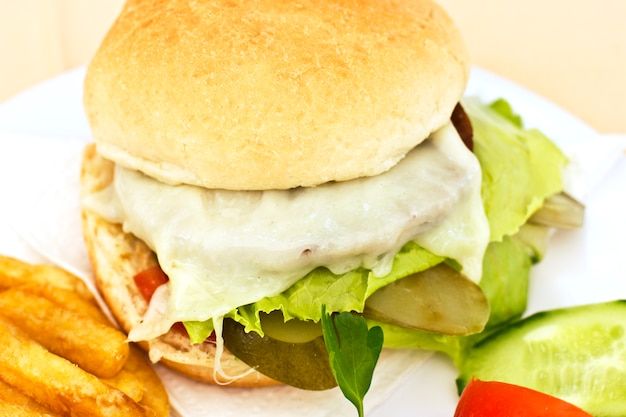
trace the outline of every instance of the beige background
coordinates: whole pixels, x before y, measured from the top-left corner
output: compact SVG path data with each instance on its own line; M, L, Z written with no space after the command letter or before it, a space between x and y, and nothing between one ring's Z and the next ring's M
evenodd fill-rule
M626 132L626 0L440 0L459 25L464 34L475 64L511 79L557 103L598 130L605 133ZM0 101L7 99L22 90L66 70L87 63L106 30L122 7L123 0L0 0Z

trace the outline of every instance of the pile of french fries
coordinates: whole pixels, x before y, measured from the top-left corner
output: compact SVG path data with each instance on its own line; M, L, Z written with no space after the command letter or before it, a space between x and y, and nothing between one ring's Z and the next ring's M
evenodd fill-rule
M169 399L161 381L149 362L138 348L128 343L125 335L116 328L99 308L85 283L65 270L50 265L32 265L10 257L0 256L0 416L145 416L166 417L170 415Z

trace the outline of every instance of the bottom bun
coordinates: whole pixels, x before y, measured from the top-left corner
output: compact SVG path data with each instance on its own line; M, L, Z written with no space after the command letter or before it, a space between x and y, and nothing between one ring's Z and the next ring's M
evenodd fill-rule
M132 235L123 231L121 225L110 223L92 211L83 208L82 217L83 233L98 288L121 328L127 332L141 321L148 305L135 284L133 277L138 273L158 263L155 255L145 243ZM191 344L187 335L175 330L169 332L155 339L138 343L154 361L159 361L171 368L195 380L216 384L225 384L220 380L216 382L214 368L216 346L212 343ZM101 190L109 185L113 178L114 164L97 153L95 145L91 144L84 151L81 175L82 195ZM253 370L225 349L220 359L220 366L226 375L233 376L244 375L233 380L228 385L242 387L255 387L275 385L280 383Z

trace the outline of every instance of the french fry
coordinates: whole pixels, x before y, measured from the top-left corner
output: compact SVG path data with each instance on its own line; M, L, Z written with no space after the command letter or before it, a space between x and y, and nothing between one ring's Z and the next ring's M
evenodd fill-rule
M0 378L0 416L41 416L60 417L60 415L51 411L38 403L15 388L9 385Z
M146 390L144 383L138 378L125 368L123 368L119 373L112 377L108 378L100 378L104 383L119 390L137 402L141 401Z
M39 411L6 402L0 399L0 416L23 417L58 417L58 414L51 414L47 412L43 411Z
M82 297L89 300L94 300L93 296L86 284L79 278L61 268L50 265L33 265L11 257L0 255L0 290L25 285L42 285L47 284L73 291Z
M124 367L120 373L112 378L103 381L115 387L129 396L144 406L153 410L160 417L168 417L170 412L170 407L167 393L159 377L149 361L136 345L131 345L130 354Z
M76 364L86 371L103 378L111 377L117 374L123 367L129 353L129 347L125 335L110 325L106 325L78 312L62 308L46 298L30 292L26 289L13 288L0 293L0 314L18 325L26 334L52 352L67 359Z
M116 415L170 417L169 398L161 381L151 364L138 348L127 343L125 335L116 329L107 315L100 310L94 297L81 279L58 267L47 265L32 265L13 258L0 255L0 416L42 416L59 417L63 415Z
M94 301L88 300L82 297L73 291L62 288L55 287L47 284L36 286L22 286L17 288L22 289L45 298L55 303L61 308L67 309L75 312L81 314L88 316L94 320L106 325L113 326L112 322L107 316L97 305Z
M62 414L89 417L116 416L156 416L155 412L138 404L122 392L109 386L90 374L66 360L46 350L39 344L31 340L15 326L4 320L0 320L0 374L6 383L25 393L39 403L56 412Z
M139 403L155 412L158 417L168 417L170 413L170 407L168 395L159 377L150 362L139 348L133 345L128 359L126 368L130 372L138 379L142 381L145 389L143 397Z

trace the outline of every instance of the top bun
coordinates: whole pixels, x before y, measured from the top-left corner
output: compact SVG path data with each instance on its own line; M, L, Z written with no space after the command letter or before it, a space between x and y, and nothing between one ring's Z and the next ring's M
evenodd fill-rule
M100 153L119 164L139 170L166 183L186 183L211 188L242 190L283 189L376 175L391 168L410 150L447 121L464 90L469 72L467 54L458 30L440 7L428 0L336 0L316 1L262 0L252 1L228 0L182 1L129 0L89 65L85 81L84 105Z

